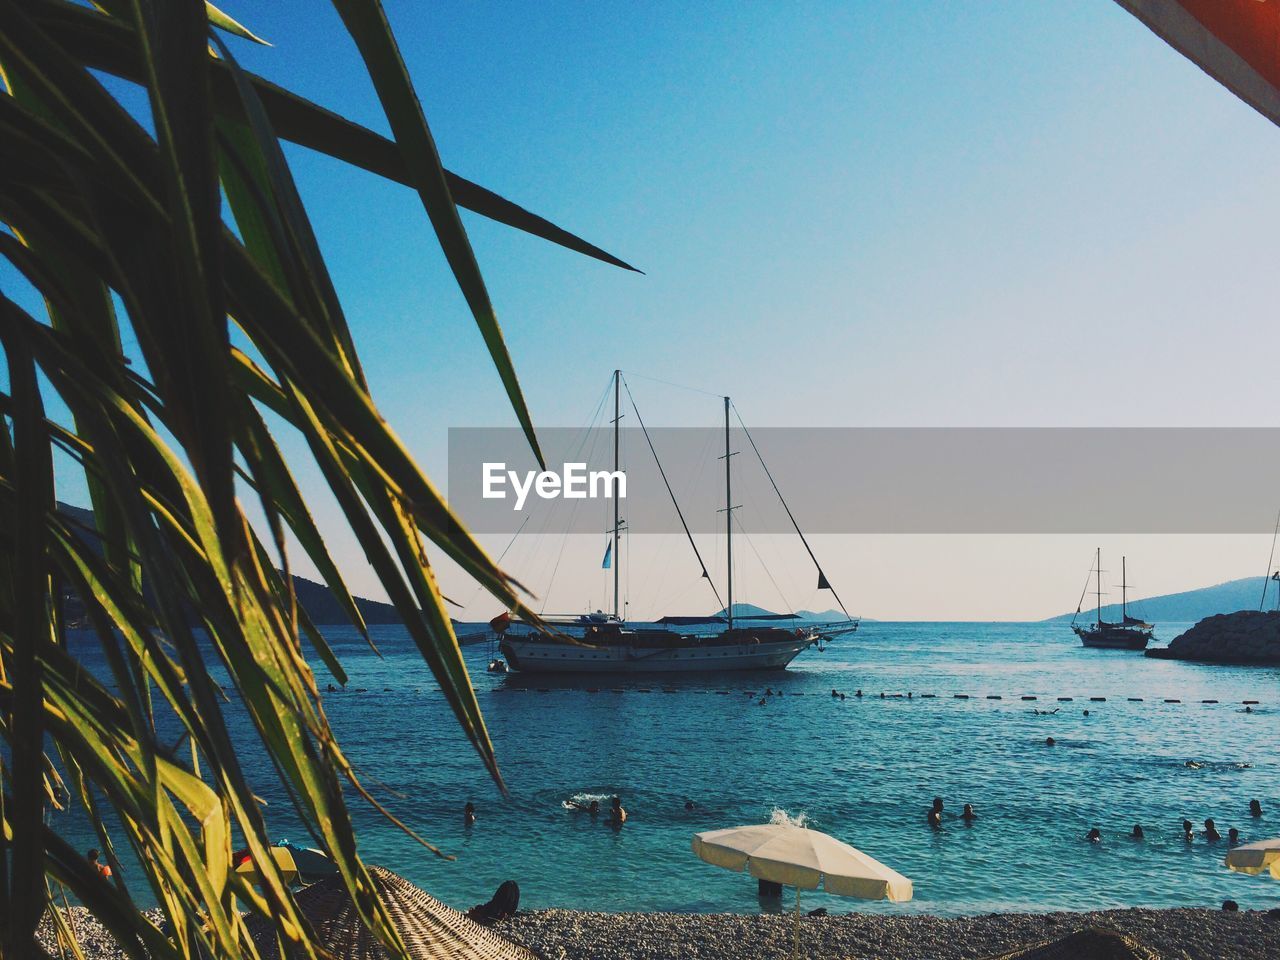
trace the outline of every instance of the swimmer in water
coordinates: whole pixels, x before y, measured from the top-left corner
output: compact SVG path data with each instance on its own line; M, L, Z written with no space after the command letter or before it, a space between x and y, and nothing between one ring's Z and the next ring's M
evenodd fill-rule
M1206 839L1210 841L1217 841L1221 839L1221 836L1217 830L1213 819L1209 818L1204 821L1204 831Z
M1090 711L1088 709L1084 709L1083 712L1083 716L1087 716L1086 717L1090 715Z
M1238 828L1233 827L1228 830L1228 841L1231 846L1235 846L1239 844L1240 840L1240 834Z
M1193 842L1193 828L1192 824L1189 820L1185 819L1182 822L1182 827L1184 835L1184 839L1188 842Z
M1092 843L1100 843L1102 838L1099 829L1095 827L1089 830L1086 836L1087 840Z
M1051 747L1056 744L1056 740L1051 736L1048 736L1045 741L1045 745Z
M1130 835L1133 840L1143 840L1145 835L1142 826L1138 824L1135 824Z
M977 815L973 807L972 803L965 803L962 810L961 819L970 824L977 819Z
M476 816L474 804L468 800L464 807L464 826L469 827L475 824L476 820Z
M941 814L938 809L932 809L928 812L927 821L930 827L937 829L941 828L942 825Z
M692 800L686 800L683 808L687 811L691 811L695 809L696 805Z
M1183 765L1189 769L1200 769L1204 766L1200 762L1192 760L1188 760Z
M1263 811L1259 801L1256 799L1251 799L1249 803L1249 811L1251 816L1257 818L1263 816Z
M570 798L566 803L574 810L584 811L594 816L599 813L599 801L595 799L586 804Z
M628 816L626 810L621 806L620 797L616 795L611 799L611 806L609 816L610 824L619 827L626 822Z

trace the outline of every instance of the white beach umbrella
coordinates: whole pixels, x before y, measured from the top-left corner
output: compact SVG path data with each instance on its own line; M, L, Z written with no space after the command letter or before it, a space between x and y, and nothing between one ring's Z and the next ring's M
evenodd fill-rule
M822 889L838 895L863 899L885 899L897 902L910 900L913 892L912 881L864 853L826 834L789 822L773 823L703 832L693 836L692 849L703 861L728 869L746 872L759 879L796 887L796 929L792 954L798 949L801 889Z
M1242 845L1229 850L1225 859L1225 864L1230 870L1252 875L1257 875L1269 868L1271 875L1280 880L1280 837Z

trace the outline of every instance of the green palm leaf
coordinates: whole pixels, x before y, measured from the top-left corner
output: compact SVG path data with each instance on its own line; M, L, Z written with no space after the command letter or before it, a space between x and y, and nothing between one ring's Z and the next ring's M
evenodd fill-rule
M132 958L254 957L243 913L260 914L303 956L317 956L316 943L271 855L261 806L228 719L228 699L238 702L292 806L333 859L362 917L395 956L404 952L359 855L346 795L376 803L328 725L312 661L345 683L343 663L293 595L288 544L296 541L366 640L363 622L273 424L296 430L481 762L501 787L496 758L426 551L428 542L506 606L530 617L518 585L485 555L372 402L353 337L280 142L289 139L415 189L533 450L537 437L481 272L458 213L461 206L619 267L626 263L445 168L380 5L364 0L337 0L395 136L388 140L241 68L220 35L264 42L217 8L197 0L98 0L94 8L61 0L0 0L0 256L45 299L38 315L0 293L0 340L10 384L0 401L0 724L8 756L0 770L0 956L35 956L34 929L43 911L70 896L91 910ZM81 807L111 864L130 852L141 870L106 881L44 823L50 807ZM82 470L94 511L92 531L56 508L54 450L59 468ZM67 640L67 604L76 602L105 669L96 677ZM139 83L148 98L144 124L99 80L99 70ZM232 837L247 848L261 880L253 887L231 870ZM159 903L167 922L163 931L135 908L144 895ZM245 518L242 497L255 497L267 522L258 530ZM70 418L50 419L44 404L52 396ZM141 362L129 364L120 344L135 341Z

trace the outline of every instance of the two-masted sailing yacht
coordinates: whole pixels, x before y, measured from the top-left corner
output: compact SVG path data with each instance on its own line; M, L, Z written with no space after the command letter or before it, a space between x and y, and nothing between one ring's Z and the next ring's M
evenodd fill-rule
M1097 606L1097 617L1094 623L1082 626L1075 622L1081 611L1079 604L1070 625L1085 647L1111 649L1144 650L1152 638L1154 626L1137 618L1130 617L1127 612L1127 580L1126 559L1122 557L1122 583L1121 623L1107 622L1102 619L1101 564L1099 547L1095 555L1094 570L1089 571L1096 574Z
M727 600L720 615L696 617L672 616L644 626L628 624L622 612L620 595L621 538L624 528L618 498L614 499L612 534L607 548L613 571L613 613L598 612L579 616L543 618L546 624L578 641L567 644L529 624L500 618L492 623L500 635L499 647L511 669L523 672L552 673L670 673L782 669L806 649L836 636L856 632L859 620L850 616L819 566L818 587L831 591L847 620L828 623L811 623L791 614L751 617L735 615L733 592L733 514L730 433L731 399L724 397L726 550L728 559L726 585ZM620 470L621 391L626 384L620 371L614 371L614 470ZM667 489L705 579L719 602L719 597L669 483ZM665 484L667 476L627 387L627 393ZM818 561L784 500L783 507L816 567ZM750 443L780 499L781 495L752 439ZM788 620L797 625L780 626Z

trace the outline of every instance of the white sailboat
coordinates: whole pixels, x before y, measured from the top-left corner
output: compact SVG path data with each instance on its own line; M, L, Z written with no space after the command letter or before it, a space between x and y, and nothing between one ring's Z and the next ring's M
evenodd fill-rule
M850 615L818 566L819 588L830 590L847 618L842 621L811 624L792 614L749 617L735 615L733 596L733 516L730 423L731 399L725 396L725 497L727 570L726 583L727 602L721 614L707 617L665 617L653 625L631 625L622 616L620 585L620 538L625 526L621 518L619 501L615 497L612 535L609 544L613 573L613 611L574 616L544 618L544 622L578 642L566 643L529 624L502 618L494 622L501 652L512 670L531 673L676 673L783 669L804 651L834 637L855 632L859 621ZM620 470L621 371L614 371L614 470ZM720 599L669 484L668 491L706 580ZM784 500L783 507L816 567L818 561ZM781 494L752 439L751 444L780 499ZM637 418L657 461L652 443L637 410ZM664 482L667 475L658 461ZM778 624L792 620L796 626Z

